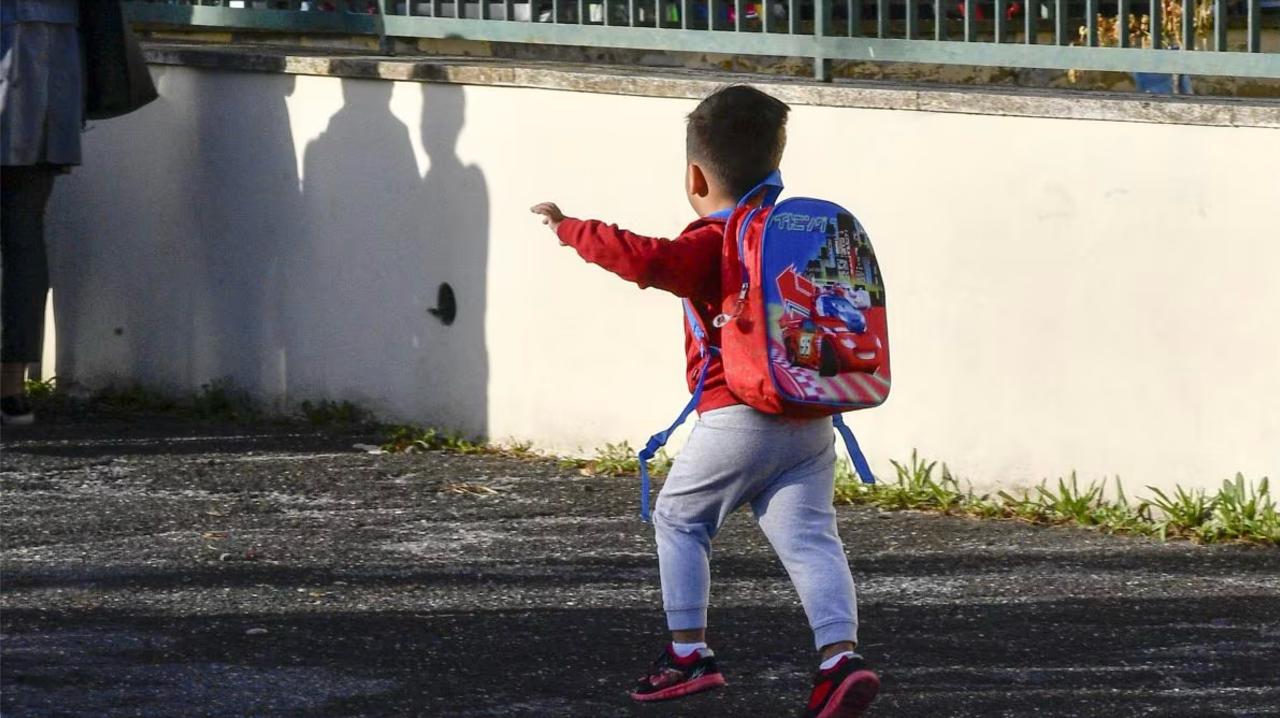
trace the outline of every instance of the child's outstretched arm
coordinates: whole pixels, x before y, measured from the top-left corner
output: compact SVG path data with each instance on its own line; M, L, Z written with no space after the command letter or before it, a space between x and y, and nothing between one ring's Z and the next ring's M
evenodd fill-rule
M704 232L696 228L672 240L642 236L595 220L583 220L566 217L555 203L545 202L532 206L531 211L542 216L543 222L555 232L562 243L573 247L584 260L602 267L643 288L656 287L681 297L717 301L722 235L719 226L706 226Z

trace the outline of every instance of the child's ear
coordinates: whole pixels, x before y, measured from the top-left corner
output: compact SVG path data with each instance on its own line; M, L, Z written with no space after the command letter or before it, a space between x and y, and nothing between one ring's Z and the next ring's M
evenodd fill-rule
M706 176L701 167L696 163L691 162L688 166L687 177L687 191L690 196L706 197L710 191Z

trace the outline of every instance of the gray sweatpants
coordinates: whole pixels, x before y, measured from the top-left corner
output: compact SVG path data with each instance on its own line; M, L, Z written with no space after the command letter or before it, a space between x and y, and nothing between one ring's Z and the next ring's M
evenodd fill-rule
M709 596L711 542L727 517L741 505L749 503L757 520L789 574L804 607L818 648L844 641L857 642L857 613L855 588L838 531L833 503L834 473L834 438L831 419L789 419L764 414L746 406L731 406L701 415L661 490L653 517L658 549L663 599L670 631L706 628Z

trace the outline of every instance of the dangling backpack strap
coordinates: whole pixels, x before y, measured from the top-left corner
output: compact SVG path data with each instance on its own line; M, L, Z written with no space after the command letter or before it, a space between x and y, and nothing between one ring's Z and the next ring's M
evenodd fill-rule
M841 414L834 414L833 419L833 425L841 436L859 477L864 484L874 484L875 480L868 463L852 431L843 420Z
M683 303L687 322L697 343L702 361L697 382L689 402L685 405L676 419L667 429L652 436L638 455L641 484L641 519L647 523L650 519L650 479L648 463L669 440L674 431L684 423L697 406L702 396L706 377L712 357L718 353L718 349L709 345L705 329L691 302L686 299Z

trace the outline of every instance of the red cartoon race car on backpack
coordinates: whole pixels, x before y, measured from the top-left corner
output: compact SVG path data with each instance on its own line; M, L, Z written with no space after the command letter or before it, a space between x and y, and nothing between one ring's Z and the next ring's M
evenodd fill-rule
M865 291L855 290L852 297L847 296L841 289L821 291L816 297L809 316L786 315L780 322L787 359L790 364L817 370L820 376L827 377L846 372L875 372L881 363L882 346L878 337L867 331L867 323L864 313L855 305L860 304L866 309L870 304Z

